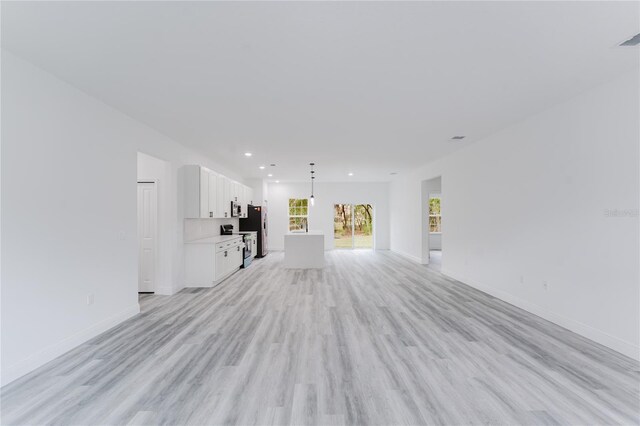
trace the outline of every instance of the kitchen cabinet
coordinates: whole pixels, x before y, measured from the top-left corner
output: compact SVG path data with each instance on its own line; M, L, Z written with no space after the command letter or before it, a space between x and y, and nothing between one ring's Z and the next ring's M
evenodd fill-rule
M216 252L215 259L216 268L215 277L215 281L220 281L240 267L243 261L243 256L242 252L243 246L236 244L220 250Z
M217 181L217 185L216 212L216 217L221 218L225 218L225 211L224 202L225 198L224 193L224 184L226 177L222 175L218 175Z
M222 197L219 204L222 213L220 217L227 218L231 217L231 206L230 204L231 200L230 185L231 183L229 179L223 176L222 177Z
M208 171L208 209L209 217L215 218L220 217L217 213L217 201L218 195L217 186L218 174L212 171Z
M239 187L239 194L238 201L242 207L241 214L240 218L248 218L248 206L254 204L252 199L253 193L253 189L247 186L240 184Z
M248 217L248 205L255 205L253 198L253 189L204 167L196 165L184 166L185 190L185 218L231 218L231 201L237 201L241 207L240 219Z
M253 232L251 235L251 239L252 243L251 245L252 249L251 252L251 256L252 258L257 256L257 232Z
M217 183L218 175L214 172L206 168L199 166L185 166L185 172L184 176L185 182L185 218L212 218L219 217L216 210L217 196Z
M253 189L249 187L246 187L246 196L247 204L250 205L255 205L253 198Z
M188 287L212 287L218 284L239 269L243 262L243 252L244 244L241 236L234 235L232 236L218 236L206 238L185 243L185 285Z
M232 181L232 196L231 200L238 202L239 200L240 188L241 184L235 181Z
M209 206L208 202L209 192L209 175L207 170L201 167L200 172L200 178L199 201L199 217L209 217Z
M243 185L239 185L239 198L238 196L239 203L241 207L241 212L240 217L242 218L246 218L247 216L247 187Z

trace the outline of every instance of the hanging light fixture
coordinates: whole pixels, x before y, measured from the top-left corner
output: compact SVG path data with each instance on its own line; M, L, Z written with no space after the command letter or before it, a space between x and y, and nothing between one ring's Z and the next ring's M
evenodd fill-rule
M311 162L313 163L310 163L311 169L311 191L310 202L311 206L314 206L315 201L314 194L314 179L315 179L313 167L314 167L315 163Z

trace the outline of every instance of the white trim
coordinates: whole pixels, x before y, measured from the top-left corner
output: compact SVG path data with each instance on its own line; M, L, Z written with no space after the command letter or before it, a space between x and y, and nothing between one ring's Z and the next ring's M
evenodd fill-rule
M442 268L441 273L449 277L479 290L549 321L595 342L603 345L635 360L640 360L640 347L588 325L553 312L539 305L531 303L506 292L456 274Z
M483 284L471 279L452 273L446 269L442 269L441 273L446 276L497 298L505 302L513 305L595 342L605 346L635 360L640 360L640 347L630 342L626 341L583 323L561 315L551 311L541 306L528 302L509 293ZM400 255L417 263L421 263L420 259L415 256L397 250L391 249L391 251Z
M421 264L422 264L422 260L420 258L404 252L396 250L397 249L390 249L391 252L398 254L416 263Z
M69 351L126 320L136 315L140 312L140 305L138 303L112 316L98 322L89 327L63 339L24 359L7 368L3 369L0 381L1 385L3 386L38 368L61 355Z
M174 294L178 291L175 291L173 287L169 286L159 286L154 293L154 294L159 295L167 295L169 296Z

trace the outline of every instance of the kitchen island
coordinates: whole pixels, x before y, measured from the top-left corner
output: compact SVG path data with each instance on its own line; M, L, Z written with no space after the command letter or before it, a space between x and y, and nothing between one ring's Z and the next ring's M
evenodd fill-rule
M284 267L295 269L315 269L324 267L324 233L317 231L310 231L308 232L290 232L284 236Z

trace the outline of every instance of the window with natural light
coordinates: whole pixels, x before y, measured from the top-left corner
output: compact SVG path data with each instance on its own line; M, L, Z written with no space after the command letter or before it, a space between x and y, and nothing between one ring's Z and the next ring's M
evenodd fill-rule
M430 196L429 201L429 233L441 233L441 200L440 196Z
M289 199L289 231L291 232L302 231L306 230L307 226L308 216L308 199Z

